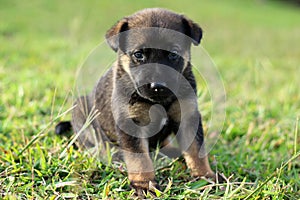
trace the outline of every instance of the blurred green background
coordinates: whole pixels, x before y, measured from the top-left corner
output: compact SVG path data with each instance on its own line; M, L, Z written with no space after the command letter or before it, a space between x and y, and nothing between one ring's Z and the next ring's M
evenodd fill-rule
M227 116L221 136L210 156L215 170L216 167L227 176L234 174L233 181L240 182L244 180L253 184L243 186L235 191L239 184L231 186L228 191L206 192L203 197L208 198L244 198L252 192L278 168L282 163L298 152L300 139L294 132L299 123L296 119L300 112L300 47L300 6L282 1L251 0L239 1L197 0L179 1L175 0L129 1L114 0L108 1L48 1L44 0L20 1L0 0L0 187L0 197L10 198L16 196L49 198L62 197L64 193L76 197L84 194L97 198L126 198L132 194L126 184L126 175L105 169L97 180L101 181L91 184L89 170L101 168L99 163L87 162L82 151L69 152L69 156L62 160L57 157L68 141L54 136L52 121L61 109L66 111L71 105L71 96L77 68L95 46L104 41L104 34L117 20L140 9L150 7L162 7L184 14L199 24L204 31L202 46L206 49L217 66L225 85L227 96ZM268 181L266 185L251 197L256 198L299 198L299 158L294 162L289 163L288 168ZM185 184L188 172L179 173L172 171L158 173L162 187L166 187L168 180L165 173L173 179L172 188L165 192L163 198L169 198L176 193L179 197L199 197L199 192L193 181ZM57 187L57 183L66 182L76 180L76 186L67 183L65 187ZM27 150L26 146L42 129L41 133ZM84 174L77 180L73 174ZM59 119L70 119L69 114ZM17 154L24 148L26 149L21 155ZM102 178L107 176L110 181Z
M264 81L257 84L261 87L267 87L266 90L277 97L278 92L270 87L274 84L278 85L288 76L296 76L299 71L298 63L299 49L296 44L299 39L299 8L289 4L284 4L274 1L188 1L184 4L179 1L147 1L143 2L103 1L88 2L76 1L33 1L29 2L15 1L1 1L0 14L1 21L0 25L1 41L1 71L8 70L12 70L11 77L16 69L28 69L31 73L38 70L44 72L67 69L66 74L73 73L83 57L96 45L104 41L105 31L121 18L143 8L150 7L165 7L186 15L200 24L204 31L203 45L219 68L226 84L232 84L236 81L244 80L234 85L246 84L248 78L251 85L250 90L253 86L252 81ZM64 73L56 73L57 81L64 80L69 76ZM276 72L276 77L269 78L251 77L255 75L261 76ZM263 84L267 78L267 86Z

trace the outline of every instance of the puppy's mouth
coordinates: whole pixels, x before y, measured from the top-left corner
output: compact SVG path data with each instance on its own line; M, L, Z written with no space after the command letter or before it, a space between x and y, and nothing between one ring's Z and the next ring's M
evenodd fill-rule
M171 101L176 98L173 92L167 87L165 83L151 83L147 84L137 87L137 92L140 96L153 102L160 103Z

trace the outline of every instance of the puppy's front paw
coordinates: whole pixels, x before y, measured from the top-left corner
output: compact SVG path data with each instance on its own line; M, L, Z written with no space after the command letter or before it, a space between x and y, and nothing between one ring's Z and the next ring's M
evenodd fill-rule
M145 197L145 193L146 195L148 190L154 197L155 195L155 189L158 189L159 191L159 187L156 181L130 181L130 185L134 190L135 188L135 193L138 197L143 198Z

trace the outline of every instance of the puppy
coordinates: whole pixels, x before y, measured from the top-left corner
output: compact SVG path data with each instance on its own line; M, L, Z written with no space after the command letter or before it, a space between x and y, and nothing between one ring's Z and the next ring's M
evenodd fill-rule
M146 190L151 186L158 187L155 177L155 171L150 156L151 150L160 147L165 150L170 147L169 136L173 133L192 175L196 177L205 177L215 179L215 174L211 169L204 149L203 132L201 118L197 105L196 84L190 61L190 51L191 45L199 45L202 37L202 30L198 25L186 17L164 9L155 8L142 10L117 22L112 28L107 31L106 38L108 45L119 55L117 60L105 75L101 77L91 94L80 98L76 101L72 116L72 126L74 131L78 136L79 143L85 147L105 147L107 143L119 149L121 159L125 162L128 172L128 177L132 186L139 193ZM62 132L63 127L57 125L57 133Z

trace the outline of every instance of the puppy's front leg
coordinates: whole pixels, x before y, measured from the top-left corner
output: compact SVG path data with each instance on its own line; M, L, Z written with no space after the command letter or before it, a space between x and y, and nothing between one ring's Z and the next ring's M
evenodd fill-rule
M186 161L187 165L191 170L191 174L194 176L200 177L204 176L208 178L211 178L215 180L215 173L211 169L209 164L207 155L205 151L204 144L203 128L202 127L201 117L199 113L197 111L184 122L181 130L179 130L178 138L179 144L183 152L183 155ZM197 122L198 126L192 124Z
M201 120L201 116L198 110L196 101L189 100L185 101L182 101L182 105L180 106L178 101L173 104L169 110L169 114L178 125L175 131L177 140L187 164L187 165L191 170L191 174L194 176L200 177L204 176L210 178L215 179L215 173L211 170L205 150L204 145L204 138L202 124Z
M128 173L128 177L133 188L135 188L138 194L138 195L142 195L144 191L151 189L149 184L154 185L152 186L157 187L155 180L155 174L154 169L151 158L150 159L149 153L148 140L145 138L139 138L126 134L122 130L118 129L120 147L122 151L124 160L127 167Z

